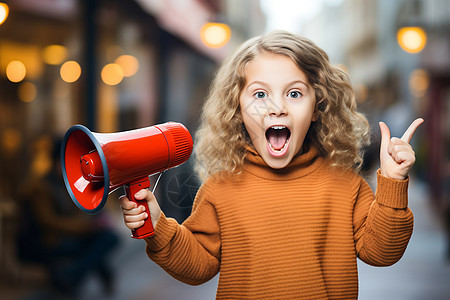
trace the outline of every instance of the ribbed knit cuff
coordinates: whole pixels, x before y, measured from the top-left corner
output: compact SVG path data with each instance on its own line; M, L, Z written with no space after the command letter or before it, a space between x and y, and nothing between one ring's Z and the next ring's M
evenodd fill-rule
M162 211L161 215L156 225L154 235L150 237L145 239L147 246L148 251L153 252L157 252L164 248L170 241L176 232L176 228L177 222L174 220L166 217Z
M377 187L375 195L377 202L382 205L393 208L398 209L405 209L408 205L408 189L409 177L403 181L391 179L387 177L382 176L379 169L377 172Z

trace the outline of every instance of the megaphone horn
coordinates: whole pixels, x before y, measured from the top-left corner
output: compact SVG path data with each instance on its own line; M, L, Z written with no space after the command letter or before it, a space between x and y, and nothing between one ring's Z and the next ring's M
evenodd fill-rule
M136 200L133 195L141 189L150 187L149 175L155 174L179 165L188 160L192 152L193 143L192 138L185 126L179 123L168 122L162 124L129 131L114 133L94 133L84 126L80 125L74 125L65 133L61 151L61 159L64 182L70 196L75 204L84 212L93 214L99 212L105 204L109 194L121 186L124 186L128 198L140 205L144 205L148 213L148 206L146 200ZM133 230L132 238L142 238L153 235L154 231L150 216L141 227Z

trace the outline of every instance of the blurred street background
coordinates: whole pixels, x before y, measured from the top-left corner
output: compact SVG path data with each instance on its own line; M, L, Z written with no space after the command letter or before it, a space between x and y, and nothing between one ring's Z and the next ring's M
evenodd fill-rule
M360 263L360 299L450 299L450 0L72 0L0 0L0 299L214 299L218 277L199 287L188 286L173 279L145 256L144 242L132 239L122 220L117 200L122 191L113 192L102 212L94 216L81 213L68 196L61 178L59 156L63 134L74 124L82 124L95 132L115 132L145 127L169 121L182 122L193 134L197 128L201 108L215 71L224 59L246 39L276 29L285 29L308 37L327 52L332 63L347 71L354 87L359 108L371 122L372 146L368 148L364 168L364 176L375 189L374 174L378 167L379 121L387 122L393 136L400 136L415 118L422 117L426 120L411 140L418 159L411 174L409 197L415 217L414 235L402 260L390 268L374 268ZM189 214L198 184L189 162L165 173L155 192L164 212L182 222Z

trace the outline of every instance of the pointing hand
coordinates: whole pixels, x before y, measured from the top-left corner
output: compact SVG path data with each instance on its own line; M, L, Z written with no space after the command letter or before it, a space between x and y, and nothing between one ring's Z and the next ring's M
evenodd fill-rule
M380 161L380 171L383 176L398 180L406 180L409 171L415 162L415 154L410 144L409 143L415 131L424 121L423 119L419 118L414 121L408 128L401 138L390 137L390 130L384 122L379 123L381 134Z

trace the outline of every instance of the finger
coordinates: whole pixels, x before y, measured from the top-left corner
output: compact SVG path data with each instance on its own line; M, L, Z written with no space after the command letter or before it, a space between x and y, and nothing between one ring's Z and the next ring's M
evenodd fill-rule
M411 145L400 139L393 137L390 142L388 146L388 152L391 156L397 163L401 163L406 160L410 161L414 161L415 154L411 146Z
M383 122L379 122L380 129L381 133L381 150L387 151L390 139L390 131L387 125Z
M146 199L149 202L153 200L156 200L155 196L153 194L150 190L146 189L142 189L136 193L134 197L135 197L136 200L142 200Z
M124 215L137 215L143 213L145 211L145 207L142 205L136 208L130 209L130 210L122 208L122 211Z
M130 223L143 221L148 218L148 214L145 212L142 213L137 215L124 215L124 219L126 223Z
M425 121L421 118L418 118L410 125L401 138L401 140L405 141L405 142L409 143L413 136L415 132L415 130Z
M121 208L126 210L130 210L134 208L137 208L137 204L135 202L131 201L124 195L123 194L120 198L119 196L119 203Z
M396 163L401 164L407 167L411 166L414 164L415 160L415 155L409 151L400 151L398 152L394 152L391 156Z
M139 222L134 222L126 223L126 226L130 229L136 229L144 225L145 221L137 221Z

